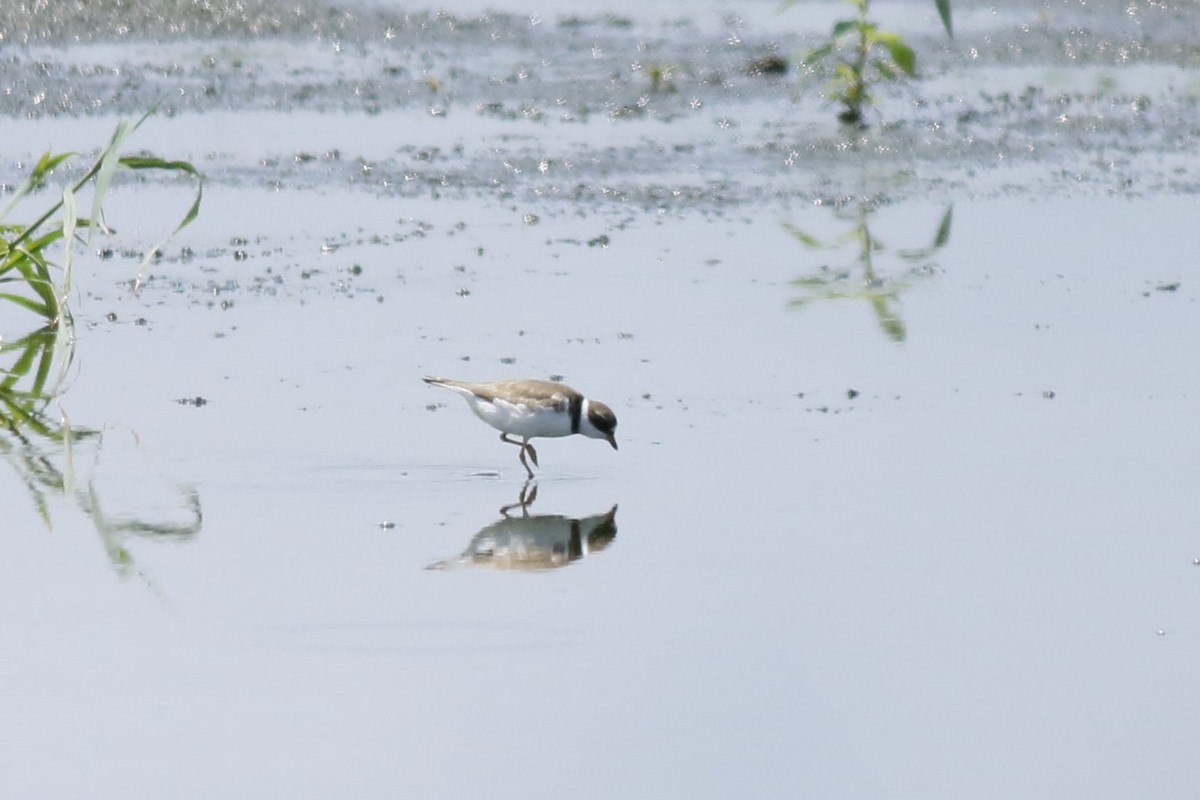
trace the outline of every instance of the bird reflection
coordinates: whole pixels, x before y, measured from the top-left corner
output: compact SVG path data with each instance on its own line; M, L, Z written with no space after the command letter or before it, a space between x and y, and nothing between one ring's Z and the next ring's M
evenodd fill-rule
M537 483L527 482L522 489L517 502L501 509L502 518L482 528L459 556L430 564L429 569L446 569L462 567L481 566L507 570L544 570L562 567L606 548L617 535L616 518L617 504L606 512L580 518L554 514L529 514L529 507L537 498ZM509 514L517 507L520 515Z
M505 517L509 517L510 513L513 509L520 508L522 512L527 513L527 509L536 501L538 490L537 482L531 479L525 482L520 492L516 503L506 505L501 507L498 511Z

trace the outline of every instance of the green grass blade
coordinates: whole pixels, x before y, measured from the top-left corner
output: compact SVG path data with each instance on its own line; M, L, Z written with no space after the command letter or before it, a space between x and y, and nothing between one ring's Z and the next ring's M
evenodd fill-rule
M102 218L102 203L109 189L113 177L122 160L120 153L126 141L157 109L157 102L139 119L133 123L126 121L119 122L108 145L102 152L97 163L89 173L89 177L94 172L94 190L92 210L89 219L105 233L110 232ZM89 231L89 243L92 236Z
M876 35L875 39L886 47L891 57L892 62L904 73L909 76L914 75L916 70L916 55L914 50L903 41L899 35L887 32L880 32Z
M10 390L17 380L25 376L28 372L35 358L39 345L36 334L4 348L6 350L23 347L20 355L11 367L7 369L8 376L0 388Z
M196 219L200 210L203 194L203 176L190 162L176 160L167 160L150 157L125 157L120 160L121 165L134 170L163 170L181 172L191 177L195 184L195 194L191 205L181 220L167 236L146 251L139 266L139 272L135 285L140 286L145 271L151 260L184 228Z
M78 222L78 216L75 195L70 186L63 190L63 198L64 217L61 230L64 241L63 274L63 283L60 294L60 307L65 306L70 294L73 254L75 239L75 233Z
M46 310L45 315L48 321L53 318L57 312L57 300L53 286L53 280L47 264L36 251L31 252L22 249L15 253L15 259L10 259L13 267L20 275L22 282L38 295L44 303Z
M932 249L939 249L947 244L950 238L953 208L951 204L947 209L941 220L932 245Z
M196 187L196 193L192 204L188 211L172 233L177 233L196 219L199 213L202 199L203 187L203 176L191 163L179 160L169 160L147 157L124 157L119 161L124 166L133 170L154 169L183 172L191 177L195 181Z
M859 28L859 21L852 19L837 21L833 26L830 33L830 38L835 40Z
M41 354L35 374L33 385L29 391L33 396L44 397L46 390L46 382L53 364L54 353L53 342L43 337L39 341L41 347L37 347Z
M76 242L81 226L89 229L88 242L96 226L111 234L103 219L103 203L118 168L163 170L186 174L195 184L195 197L186 212L168 236L145 252L139 271L138 282L150 262L174 236L198 217L203 195L203 176L188 162L147 156L123 157L120 152L127 140L156 110L156 105L135 122L119 121L109 141L83 176L62 191L59 199L33 223L23 226L0 224L0 235L15 237L10 240L0 238L0 284L17 282L18 275L28 291L24 294L0 293L0 300L11 302L45 317L58 325L59 332L69 336L69 306ZM28 176L4 205L0 220L14 208L21 199L44 183L50 172L73 154L57 154L47 151L32 168ZM43 251L64 237L63 277L60 290ZM77 194L90 181L93 191L91 215L80 217ZM61 210L62 220L53 220ZM50 231L42 233L49 223Z
M9 293L0 293L0 300L4 300L12 302L29 310L47 319L51 319L55 316L52 308L44 304L23 296Z
M63 161L74 154L70 152L55 154L47 151L41 158L0 211L0 220L4 219L7 215L20 201L24 196L44 182L46 175Z
M953 39L953 33L950 0L935 0L935 4L939 15L948 36Z
M102 204L120 161L120 149L136 127L123 120L118 123L109 143L102 152L94 168L94 187L92 208L89 218L95 221L98 227L106 233L110 231L104 224L102 214Z

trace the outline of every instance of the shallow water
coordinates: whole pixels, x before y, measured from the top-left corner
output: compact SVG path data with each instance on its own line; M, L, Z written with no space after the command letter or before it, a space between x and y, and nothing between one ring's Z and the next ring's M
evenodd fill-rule
M612 116L618 97L581 82L575 118L494 115L484 101L517 109L554 87L514 90L481 82L439 117L421 100L385 102L377 114L323 103L280 114L268 80L243 83L233 108L197 107L147 121L134 145L198 162L210 176L202 216L171 245L137 297L128 291L141 254L188 205L185 187L122 185L107 212L119 233L77 266L77 338L66 391L44 411L78 429L72 449L33 435L4 438L2 568L3 788L15 796L473 796L1046 797L1188 797L1200 708L1193 672L1200 649L1197 514L1189 494L1196 472L1198 376L1186 345L1200 336L1189 224L1196 214L1189 65L1085 63L1069 96L1091 116L1068 134L1043 125L1050 89L1018 98L1060 66L1049 50L1010 65L1019 22L966 7L962 37L996 42L960 126L940 140L900 98L881 109L891 123L852 142L817 104L772 104L758 82L715 88L692 117L673 99L661 118ZM579 437L542 443L536 502L519 510L525 475L514 455L456 399L419 381L428 372L467 378L558 375L616 409L621 451ZM4 183L47 143L85 150L107 136L113 117L64 111L25 117L4 118ZM104 59L170 58L224 47L253 54L242 73L307 62L315 44L286 36L255 41L100 41ZM338 97L338 70L314 60L316 96ZM599 28L629 51L651 20ZM1075 6L1050 6L1045 41L1064 36ZM25 332L19 312L0 308L5 343ZM721 30L716 13L679 11L698 31ZM1125 21L1096 26L1098 42L1124 42ZM954 79L938 78L930 108L947 108ZM542 44L571 50L575 29L565 25ZM1150 121L1122 105L1150 91ZM465 73L495 70L483 55L461 59ZM1141 11L1163 26L1179 18L1156 6ZM361 62L390 59L366 41Z

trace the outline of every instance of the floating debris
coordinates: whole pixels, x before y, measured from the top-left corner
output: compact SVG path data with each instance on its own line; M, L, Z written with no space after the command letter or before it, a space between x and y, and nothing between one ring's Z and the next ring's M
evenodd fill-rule
M185 398L181 398L175 401L180 405L196 407L197 408L202 407L207 405L209 401L205 398L201 396L195 396L197 397Z
M762 76L766 75L775 76L787 74L790 65L785 57L777 54L771 54L750 61L745 68L746 74L754 76Z

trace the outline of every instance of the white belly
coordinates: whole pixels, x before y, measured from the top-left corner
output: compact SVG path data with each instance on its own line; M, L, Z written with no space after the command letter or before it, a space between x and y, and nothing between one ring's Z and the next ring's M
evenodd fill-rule
M471 407L478 417L496 429L511 435L525 438L540 437L563 437L571 434L570 414L550 407L532 407L521 404L513 404L499 399L489 402L472 397L468 399Z

